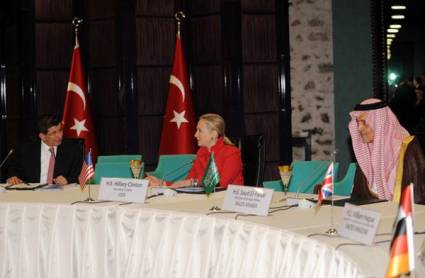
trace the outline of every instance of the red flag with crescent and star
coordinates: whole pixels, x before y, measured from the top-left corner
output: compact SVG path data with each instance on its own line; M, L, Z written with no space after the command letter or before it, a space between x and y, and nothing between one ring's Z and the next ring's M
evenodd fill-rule
M169 83L168 95L163 122L159 153L160 155L165 154L187 154L196 153L197 149L196 142L194 136L196 128L195 117L191 93L189 89L186 69L180 36L177 33L176 44L173 63Z
M64 112L62 120L65 138L85 138L85 154L91 149L92 158L96 162L97 150L94 126L92 118L91 108L86 85L78 40L77 38L74 48L71 67L64 108Z

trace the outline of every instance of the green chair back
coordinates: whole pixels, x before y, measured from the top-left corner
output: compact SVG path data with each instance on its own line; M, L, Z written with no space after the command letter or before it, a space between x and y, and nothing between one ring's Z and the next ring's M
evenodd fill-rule
M159 160L157 167L153 172L149 173L149 175L152 175L161 179L164 179L172 182L180 180L185 179L193 164L193 160L195 159L196 155L192 154L181 154L177 155L160 155Z
M130 160L140 160L142 159L142 155L138 154L133 154L129 155L118 155L102 156L98 156L97 158L97 162L100 163L108 163L113 162L115 163L120 162L125 163L129 163Z
M328 167L331 161L311 160L313 161L294 161L292 165L292 170L293 174L290 181L288 190L289 192L312 193L314 189L315 185L322 183ZM339 167L339 163L335 162L334 165L334 177L337 177Z
M322 183L324 177L326 173L328 167L331 162L327 161L311 160L313 161L294 161L292 164L292 176L288 188L288 192L313 193L315 185ZM275 189L275 191L283 191L283 185L281 180L275 180L273 181L263 182L263 187L268 188ZM339 167L339 163L334 163L334 176L337 176L338 171Z
M124 155L102 156L98 156L97 162L95 166L95 184L99 184L101 182L101 178L104 177L130 178L133 178L132 173L130 167L130 160L141 160L143 156L139 155ZM144 165L141 171L140 177L144 177Z
M263 183L263 187L265 188L272 189L277 192L282 192L283 190L283 184L281 180L273 180L271 181L264 181Z
M334 188L335 195L348 196L350 196L352 192L356 170L357 164L355 163L350 163L350 164L344 177L342 180L335 183Z

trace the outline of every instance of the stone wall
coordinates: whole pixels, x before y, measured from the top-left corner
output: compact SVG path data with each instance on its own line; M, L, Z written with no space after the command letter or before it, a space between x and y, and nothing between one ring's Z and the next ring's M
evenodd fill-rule
M302 135L309 131L312 136L312 159L325 160L331 160L335 148L334 123L333 57L332 28L332 0L293 0L289 10L291 70L292 122L293 136ZM299 150L294 150L294 159L303 159L303 153Z

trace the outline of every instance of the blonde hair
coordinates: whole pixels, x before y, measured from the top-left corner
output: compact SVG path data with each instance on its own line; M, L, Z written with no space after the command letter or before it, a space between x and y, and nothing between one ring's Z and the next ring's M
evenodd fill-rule
M218 114L208 113L209 114L205 114L200 117L200 120L204 120L206 123L207 128L210 132L215 130L218 134L219 137L223 137L224 143L227 145L233 145L233 144L230 140L230 139L225 136L225 122L223 118L219 115Z

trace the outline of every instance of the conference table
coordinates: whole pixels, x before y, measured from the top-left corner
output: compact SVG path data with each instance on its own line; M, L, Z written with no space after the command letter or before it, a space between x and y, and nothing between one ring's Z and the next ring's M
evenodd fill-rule
M398 206L390 202L370 204L362 207L382 213L374 243L368 247L339 236L329 236L324 233L331 225L330 216L332 210L335 228L338 226L343 208L324 206L316 213L311 209L281 207L286 204L282 199L284 193L274 192L269 216L253 216L211 209L215 207L222 207L226 190L209 195L180 193L175 196L158 196L146 199L144 204L111 202L77 203L87 197L87 189L83 193L78 186L69 185L58 191L0 191L0 277L208 277L384 277L389 259L389 247L394 219L397 213ZM425 232L425 206L415 205L415 231ZM425 277L424 260L416 257L416 277ZM424 241L425 234L417 233L415 237L416 254ZM92 186L92 195L97 198L99 186ZM288 197L295 197L290 192ZM305 196L299 193L298 198Z

